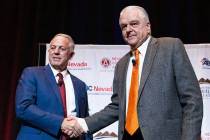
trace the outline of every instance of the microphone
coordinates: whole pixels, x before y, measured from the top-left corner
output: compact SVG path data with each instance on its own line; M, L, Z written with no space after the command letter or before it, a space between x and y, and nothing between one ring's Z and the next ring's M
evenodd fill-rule
M136 60L134 59L132 59L132 63L134 67L136 64Z

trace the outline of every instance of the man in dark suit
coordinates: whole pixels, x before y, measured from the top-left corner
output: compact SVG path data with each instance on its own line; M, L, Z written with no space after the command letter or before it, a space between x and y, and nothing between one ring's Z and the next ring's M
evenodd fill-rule
M74 42L72 38L68 35L64 34L58 34L50 41L50 46L48 51L49 57L49 64L45 66L41 67L30 67L25 69L22 74L19 81L16 92L16 112L17 118L21 120L22 124L16 140L66 140L70 138L62 132L68 131L72 129L69 120L68 116L75 116L83 118L89 116L88 109L88 101L87 97L86 84L82 81L76 77L71 74L67 69L68 62L74 54ZM91 140L93 136L86 134L77 139L84 140Z
M176 38L165 37L161 38L155 38L151 36L151 26L147 12L142 7L136 6L128 6L121 11L119 21L123 37L130 47L130 52L120 59L115 68L115 71L113 83L113 94L111 98L112 102L99 112L91 116L84 119L80 119L79 123L74 123L74 128L76 129L82 127L85 132L93 133L114 122L119 119L118 136L118 140L195 140L199 140L201 132L201 127L203 111L203 106L201 93L198 82L182 42ZM131 95L131 90L135 89L132 84L138 82L137 99L133 99L135 95ZM139 75L133 83L133 71L137 65ZM130 109L131 103L135 103L133 107ZM70 134L75 132L72 131Z

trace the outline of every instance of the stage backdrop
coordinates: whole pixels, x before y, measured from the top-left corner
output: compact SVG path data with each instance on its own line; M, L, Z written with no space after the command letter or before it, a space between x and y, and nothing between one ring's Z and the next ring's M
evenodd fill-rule
M71 73L75 75L81 79L87 84L89 105L89 109L90 115L102 109L111 101L110 98L112 94L112 85L114 70L115 65L122 56L129 51L129 47L126 45L76 45L75 50L75 55L72 60L69 61L68 68ZM209 110L210 104L210 44L189 44L185 46L187 52L196 73L196 75L199 81L203 97L204 107L204 114L202 128L202 139L206 139L210 140L210 108ZM94 139L102 139L117 140L117 128L118 122L117 122L99 131L94 134ZM48 62L48 53L46 53L46 65Z

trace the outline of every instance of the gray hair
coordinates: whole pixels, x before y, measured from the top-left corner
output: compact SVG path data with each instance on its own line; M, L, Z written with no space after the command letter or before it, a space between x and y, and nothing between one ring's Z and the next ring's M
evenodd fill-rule
M150 23L149 17L147 12L144 8L139 6L131 5L132 6L128 6L124 8L123 8L120 14L121 17L122 13L129 9L136 9L141 13L143 14L143 18L149 23Z
M70 43L69 46L72 47L73 51L75 47L75 45L74 41L71 36L66 34L60 33L57 34L53 37L51 41L52 41L55 37L60 36L64 37L68 39Z

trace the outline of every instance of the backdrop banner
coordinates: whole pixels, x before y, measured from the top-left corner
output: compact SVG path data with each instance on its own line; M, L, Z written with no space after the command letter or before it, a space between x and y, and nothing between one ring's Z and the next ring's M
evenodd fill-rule
M201 134L202 140L210 140L210 44L186 44L185 47L189 57L192 64L197 77L200 84L200 86L203 98L203 107L204 112L202 125Z
M75 56L70 60L68 64L68 68L71 73L75 75L86 83L88 92L89 108L90 115L103 109L111 100L110 100L112 93L112 85L114 73L114 68L119 59L129 51L129 46L125 45L75 45ZM209 110L210 102L210 44L186 44L185 47L198 79L199 81L203 97L204 109L204 114L202 128L202 140L210 140L210 108ZM100 139L104 140L106 139L113 140L117 140L117 134L118 122L117 122L99 131L94 134L94 139ZM48 64L48 54L46 50L46 64ZM49 46L49 44L46 45Z

